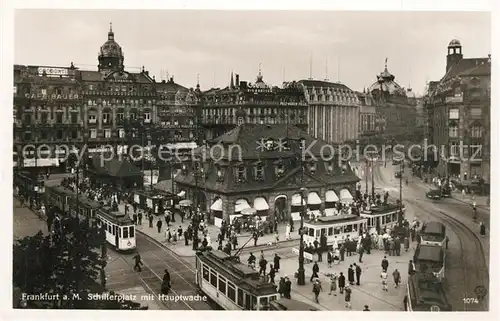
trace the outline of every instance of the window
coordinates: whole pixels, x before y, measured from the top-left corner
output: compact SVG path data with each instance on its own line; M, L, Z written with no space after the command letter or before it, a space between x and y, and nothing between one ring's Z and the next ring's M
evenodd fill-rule
M144 122L146 123L150 123L151 121L151 113L147 112L148 113L144 113Z
M128 228L126 227L121 228L123 229L123 238L127 238L129 237Z
M449 119L451 119L458 120L459 118L459 109L457 108L452 108L454 109L449 109Z
M214 271L211 270L210 273L210 282L212 286L217 287L217 276Z
M474 145L470 146L470 154L471 160L480 160L481 156L482 146L478 145Z
M59 124L63 123L63 114L61 112L57 112L59 113L56 113L56 123Z
M116 116L117 120L121 121L122 120L124 119L124 113L117 113Z
M48 135L47 131L42 131L41 134L41 139L44 140L48 139Z
M136 118L136 113L131 112L130 114L129 112L129 119L131 120L135 120Z
M458 137L458 126L455 124L450 124L449 129L449 137Z
M314 232L316 231L312 228L309 228L308 232L308 236L314 237Z
M309 166L309 171L314 174L316 171L316 165L315 163L311 163Z
M242 290L238 288L237 291L237 304L242 307L244 306L243 290L242 292Z
M221 293L226 294L226 279L224 277L220 276L219 277L218 288Z
M108 113L104 113L103 112L102 117L103 124L106 124L111 123L111 115Z
M480 108L471 108L470 111L470 115L473 117L480 117L482 114L482 109Z
M328 228L328 234L326 235L330 236L333 235L333 227L329 227L331 228Z
M115 235L116 234L116 230L117 226L113 225L112 230L112 234Z
M336 235L340 234L342 230L341 227L335 227L334 230L334 235Z
M237 169L237 179L240 180L244 180L246 178L246 174L245 167L243 166L239 166Z
M450 156L455 156L459 154L459 147L458 143L454 142L452 142L450 146Z
M57 130L56 133L56 139L60 140L61 139L63 138L63 131L61 130Z
M266 150L271 151L274 149L274 141L271 139L267 139L269 140L266 140L265 144Z
M32 135L31 132L26 132L24 135L24 140L26 141L30 141L32 139Z
M244 118L242 117L238 117L237 124L239 126L243 124L244 124Z
M71 123L73 124L77 124L78 122L78 114L76 113L71 113Z
M471 137L478 138L482 137L482 130L481 126L477 125L476 125L472 127L470 133L471 131Z
M122 229L120 228L117 229L118 235L118 237L122 238L122 234L121 236L122 232Z
M97 138L97 130L95 129L91 129L89 130L90 134L90 138Z
M134 226L130 226L129 229L129 234L130 238L134 237L134 231L135 233Z
M279 177L283 175L285 170L284 164L281 162L277 164L276 165L276 175Z
M89 115L88 117L88 121L90 124L94 124L97 122L97 118L96 115Z
M77 139L78 137L78 131L76 130L72 130L71 133L71 138L73 139Z
M41 123L43 124L47 124L48 122L48 114L44 112L44 113L41 114Z
M125 133L124 129L120 128L119 130L118 128L118 134L119 138L123 138L125 137Z
M104 132L104 137L107 138L111 138L111 129L105 129Z
M235 287L233 283L228 282L227 285L227 295L230 300L234 302L236 302L236 296Z
M264 180L264 167L262 163L260 163L256 165L255 170L255 177L257 181L261 181Z
M202 274L203 272L203 278L207 281L209 281L209 270L207 266L203 265L202 272L203 270Z
M107 224L107 229L110 234L111 232L111 225L109 224Z
M45 89L41 89L42 96L43 94L44 96L47 95L47 90Z

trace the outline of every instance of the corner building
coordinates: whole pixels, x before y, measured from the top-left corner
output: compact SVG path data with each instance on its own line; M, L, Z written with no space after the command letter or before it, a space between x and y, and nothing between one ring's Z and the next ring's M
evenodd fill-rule
M177 190L186 193L189 199L197 200L201 208L210 213L211 220L218 226L223 219L229 222L246 208L254 208L259 216L268 217L269 220L300 220L300 208L301 203L300 188L305 186L307 193L304 202L311 211L333 208L337 202L352 202L356 184L359 180L347 165L339 165L338 160L330 155L332 149L324 148L326 142L320 139L313 143L317 139L294 126L255 124L243 124L210 142L211 153L207 153L211 157L204 163L186 164L175 179ZM305 153L303 159L299 139L304 139L306 147L311 146L310 150L317 160ZM279 209L285 213L285 217L278 217L273 214ZM218 148L212 147L217 144Z

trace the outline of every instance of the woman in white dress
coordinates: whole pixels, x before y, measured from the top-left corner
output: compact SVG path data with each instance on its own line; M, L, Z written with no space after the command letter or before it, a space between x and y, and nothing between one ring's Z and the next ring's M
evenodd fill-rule
M291 230L290 224L287 224L286 227L285 238L286 240L290 240L291 238L290 232Z

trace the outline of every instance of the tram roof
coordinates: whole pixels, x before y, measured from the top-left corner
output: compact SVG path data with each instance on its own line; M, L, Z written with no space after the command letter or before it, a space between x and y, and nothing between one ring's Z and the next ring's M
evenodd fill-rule
M441 284L430 275L430 279L425 277L427 276L421 273L417 273L409 277L408 287L409 287L410 298L415 305L420 306L438 306L442 310L446 311L450 311L451 307L448 302Z
M77 197L76 192L72 190L60 185L55 185L57 186L51 186L46 188L51 189L55 192L59 194L63 194L66 196L72 197L72 198L76 203ZM85 194L82 194L78 195L78 201L83 204L89 206L93 208L99 208L103 206L100 203L90 199L85 196Z
M129 216L128 216L121 212L116 211L112 211L110 207L104 207L99 210L100 214L111 221L120 225L127 225L132 224L132 221Z
M428 234L443 234L445 231L445 225L439 222L432 221L425 224L422 228L422 232Z
M277 292L275 286L267 282L260 281L259 274L258 272L239 262L235 257L228 255L224 252L217 250L210 250L196 253L198 257L209 266L227 277L239 287L250 292L250 293L260 295L273 294Z
M434 261L438 262L443 261L443 257L444 253L442 248L438 246L426 245L421 245L416 249L415 253L415 257L419 260L430 261Z
M362 214L369 215L380 215L392 213L399 210L399 206L395 204L386 204L388 205L384 205L372 207L370 208L370 212L362 212ZM403 209L404 211L404 206Z
M305 222L305 224L314 225L323 225L339 223L343 223L352 221L353 222L363 220L365 219L361 217L356 215L349 214L347 215L340 215L326 216L318 217L316 221L313 221Z

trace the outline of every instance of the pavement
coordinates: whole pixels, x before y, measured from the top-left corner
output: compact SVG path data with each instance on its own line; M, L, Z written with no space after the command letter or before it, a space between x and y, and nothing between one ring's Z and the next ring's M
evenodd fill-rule
M14 197L13 202L13 236L14 240L21 239L28 236L32 236L36 234L41 231L44 235L48 234L48 230L47 225L40 217L28 208L24 206L21 207L21 205L18 199Z
M183 239L175 243L167 241L165 237L165 224L164 215L163 214L155 216L153 223L153 228L150 229L148 220L143 217L142 224L137 226L137 231L161 243L166 247L181 257L194 257L195 253L192 249L192 243L186 246ZM238 248L242 247L248 240L247 244L242 252L246 252L252 250L259 251L268 248L275 248L275 238L274 234L266 234L258 239L257 246L253 246L252 234L243 232L238 237ZM300 238L297 232L291 232L291 240L284 240L286 225L282 223L278 225L278 229L280 237L280 246L298 244ZM186 230L190 222L191 221L187 219L181 224L180 215L176 214L175 216L176 222L171 224L171 230L176 232L180 225L184 230ZM217 247L216 239L220 229L212 224L207 226L211 238L212 246ZM157 220L162 220L163 225L159 234L156 226ZM119 206L119 211L125 213L125 203L121 203ZM132 209L129 214L132 219L133 213Z

